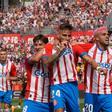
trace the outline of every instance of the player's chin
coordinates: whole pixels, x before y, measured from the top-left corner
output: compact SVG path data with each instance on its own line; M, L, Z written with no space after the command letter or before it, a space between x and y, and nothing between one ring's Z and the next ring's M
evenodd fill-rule
M108 46L109 45L109 41L105 41L105 45Z
M6 58L1 58L1 61L6 61Z

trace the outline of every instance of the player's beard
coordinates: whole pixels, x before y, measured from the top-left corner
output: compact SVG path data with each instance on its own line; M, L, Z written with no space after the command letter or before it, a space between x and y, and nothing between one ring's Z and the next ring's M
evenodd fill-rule
M6 59L2 60L0 60L0 62L1 64L5 64L6 63Z

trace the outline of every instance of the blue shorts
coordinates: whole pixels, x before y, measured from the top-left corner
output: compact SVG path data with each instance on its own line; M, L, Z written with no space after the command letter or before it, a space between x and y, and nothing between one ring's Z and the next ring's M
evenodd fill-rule
M4 91L0 91L0 102L2 102L10 105L12 101L12 96L13 92L10 90L5 92Z
M53 112L52 107L51 109L52 106L48 103L43 103L30 100L24 100L24 103L22 112Z
M52 101L54 106L54 110L58 110L56 109L62 108L68 112L80 112L79 103L79 95L77 86L77 82L71 82L67 83L59 84L51 86L51 95L52 93L51 97L52 95L51 101Z
M112 94L108 94L104 95L105 94L98 94L100 95L96 94L85 93L85 99L84 103L85 107L85 112L112 112Z

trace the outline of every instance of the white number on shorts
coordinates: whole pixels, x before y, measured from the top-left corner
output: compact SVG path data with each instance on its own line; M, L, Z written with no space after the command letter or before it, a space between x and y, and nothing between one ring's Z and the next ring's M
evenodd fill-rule
M27 112L28 106L24 106L23 109L23 111L21 112Z
M62 96L60 94L60 90L57 90L56 93L53 89L52 92L52 97L53 99L55 95L59 97Z
M88 112L93 112L93 105L91 104L85 104L85 111Z
M52 90L52 92L51 97L54 98L54 90Z
M56 96L60 97L61 95L60 94L60 90L57 90L56 92Z

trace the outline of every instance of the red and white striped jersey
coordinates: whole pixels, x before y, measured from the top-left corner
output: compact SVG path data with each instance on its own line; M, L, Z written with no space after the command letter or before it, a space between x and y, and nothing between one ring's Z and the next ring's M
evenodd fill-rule
M81 48L81 47L77 45L73 46L68 45L60 55L57 61L55 61L53 65L50 65L52 73L49 74L53 75L49 78L51 78L51 83L52 85L64 83L69 82L76 81L77 79L77 74L75 62L78 56L84 55L82 54L86 52ZM52 54L56 53L55 52L53 48L52 50Z
M85 80L86 87L85 90L86 88L86 93L104 94L111 94L112 92L112 83L110 81L111 76L112 78L111 74L112 58L112 49L108 48L107 50L103 51L102 50L98 48L96 44L95 44L89 49L88 53L99 65L101 67L105 69L107 69L107 73L106 75L102 75L98 73L98 71L92 69L91 65L89 64L88 63L86 67Z
M44 64L43 63L41 59L38 63L32 65L30 64L26 61L26 65L27 79L26 93L25 97L26 99L35 101L44 103L48 103L50 98L50 93L49 89L50 83L49 78L48 67Z
M49 94L49 86L50 84L49 80L48 73L47 69L48 70L46 66L40 61L41 62L39 62L34 65L33 66L28 64L26 65L27 79L26 95L25 99L26 97L26 99L40 102L46 102L46 104L49 100L50 95Z
M8 79L7 81L6 78L8 75L12 76L16 76L16 68L14 64L9 61L8 60L5 64L1 64L0 62L0 91L4 91L11 90L11 83Z

